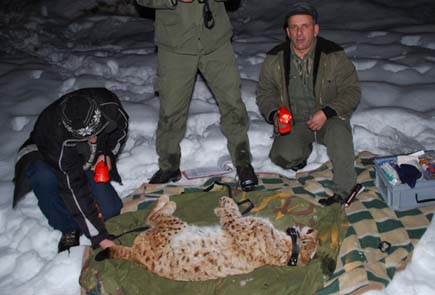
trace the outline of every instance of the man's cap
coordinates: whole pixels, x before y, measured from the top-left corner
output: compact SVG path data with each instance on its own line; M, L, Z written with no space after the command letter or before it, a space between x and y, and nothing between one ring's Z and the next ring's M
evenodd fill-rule
M88 97L80 95L67 95L61 104L62 118L62 123L68 132L77 138L87 138L96 135L104 129L109 123L98 107L96 101Z
M292 4L289 6L286 17L285 22L287 24L289 18L294 15L309 15L313 17L314 23L318 24L318 13L315 7L311 4L307 2L296 2Z

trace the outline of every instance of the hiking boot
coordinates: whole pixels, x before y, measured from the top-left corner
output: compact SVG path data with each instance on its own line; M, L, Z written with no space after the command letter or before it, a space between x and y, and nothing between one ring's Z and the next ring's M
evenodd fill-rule
M176 182L181 179L181 173L179 169L172 171L159 169L151 178L149 182L149 184L162 184L170 182Z
M344 203L345 207L346 207L350 206L351 202L353 202L356 198L365 188L363 185L357 183L353 188L349 195L347 197L343 197L337 194L335 194L331 197L325 199L321 199L318 201L321 205L326 206L332 205L332 204L336 203L340 203L342 206Z
M71 247L78 246L80 245L80 237L81 233L80 230L74 230L64 233L63 233L58 245L58 253L60 253L66 250L69 252Z
M249 164L245 166L238 166L236 167L237 173L239 179L239 183L240 185L242 190L247 192L250 191L254 190L256 185L258 184L258 179L254 171L253 167Z
M344 204L345 201L344 200L340 195L336 194L332 195L334 196L328 198L322 199L319 200L318 203L324 206L329 206L336 203L343 204Z
M304 160L299 164L290 168L292 170L296 172L299 170L303 169L307 164L307 160L306 159Z

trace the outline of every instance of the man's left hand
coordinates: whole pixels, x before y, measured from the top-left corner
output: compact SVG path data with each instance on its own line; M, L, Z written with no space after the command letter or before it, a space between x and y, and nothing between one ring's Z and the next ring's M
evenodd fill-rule
M320 110L320 111L315 112L312 116L307 122L308 127L312 130L314 131L318 131L323 127L327 120L327 118L324 112Z
M100 155L97 159L96 164L100 162L101 161L105 161L107 166L109 170L110 171L112 167L111 164L111 160L109 156L106 156L102 154L103 155ZM92 168L93 171L95 171L95 166L96 166L95 164Z

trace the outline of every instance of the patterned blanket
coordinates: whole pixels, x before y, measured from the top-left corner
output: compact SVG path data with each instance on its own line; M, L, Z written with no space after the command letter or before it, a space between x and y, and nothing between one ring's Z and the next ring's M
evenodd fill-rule
M359 182L365 186L365 190L345 211L349 224L337 215L339 226L334 230L329 230L322 239L328 242L329 249L337 249L337 257L335 271L323 282L315 282L317 291L310 291L319 295L334 294L360 294L366 291L383 289L388 285L396 272L404 268L411 258L413 249L430 223L435 211L435 205L406 211L393 211L385 204L374 183L374 169L372 165L363 165L361 159L371 158L375 155L362 152L356 159L356 168ZM292 221L301 221L306 224L317 224L312 216L318 216L321 211L317 202L320 198L326 197L332 193L332 170L331 163L327 163L315 171L297 174L297 179L289 179L280 175L267 173L259 173L259 185L256 193L244 193L238 190L234 179L226 177L210 178L200 187L186 187L171 185L164 186L144 184L130 196L124 200L123 216L143 210L147 210L151 202L163 194L173 196L190 194L207 190L213 193L216 197L227 191L226 186L216 184L216 180L231 186L234 194L241 199L254 199L255 207L251 213L260 215L271 203L275 222L280 228L280 220L288 221L288 216L292 216ZM101 274L88 256L92 258L94 253L87 251L80 281L83 288L82 294L110 294L101 288ZM308 294L291 288L291 286L283 285L282 294ZM266 268L258 273L264 275L272 271L271 268ZM305 202L295 202L294 195ZM218 294L216 287L211 294ZM125 244L131 243L133 236ZM250 282L248 278L240 281ZM307 215L309 219L303 220Z

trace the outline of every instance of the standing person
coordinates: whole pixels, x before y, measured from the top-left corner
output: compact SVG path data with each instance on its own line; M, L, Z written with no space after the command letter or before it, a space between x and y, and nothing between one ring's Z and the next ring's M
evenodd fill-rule
M159 158L159 169L152 177L148 183L165 183L179 180L181 176L179 167L181 155L180 143L185 133L190 101L198 70L201 72L216 99L220 110L222 130L228 141L227 146L237 171L240 185L243 190L248 191L253 190L258 181L251 164L250 146L247 134L248 128L248 114L241 99L240 82L240 77L231 43L232 29L224 4L224 0L136 0L139 5L156 8L155 35L155 41L158 48L158 88L160 96L160 106L159 121L157 130L156 147Z
M304 2L297 2L290 6L286 19L285 27L288 40L272 49L267 55L262 68L257 89L257 104L266 121L275 125L275 130L279 124L278 111L279 107L286 107L292 113L292 131L288 134L275 136L269 157L275 164L285 169L291 169L295 171L304 167L312 150L312 144L316 141L327 146L328 155L333 165L335 192L333 197L321 200L322 204L326 205L345 200L356 184L356 175L354 167L354 154L352 133L349 118L359 102L361 92L355 68L352 63L347 57L342 47L330 41L318 36L319 31L318 16L317 10L311 4Z
M99 246L104 249L113 245L105 226L104 221L119 214L122 207L122 201L110 183L97 183L94 179L94 171L96 164L102 161L108 166L111 180L122 182L116 168L116 159L120 149L127 137L128 125L128 117L116 95L105 88L86 88L66 94L44 109L38 118L30 137L18 151L15 173L14 207L21 198L32 189L38 200L38 205L52 227L63 233L57 250L61 252L79 244L79 238L82 232L90 239L94 248Z

